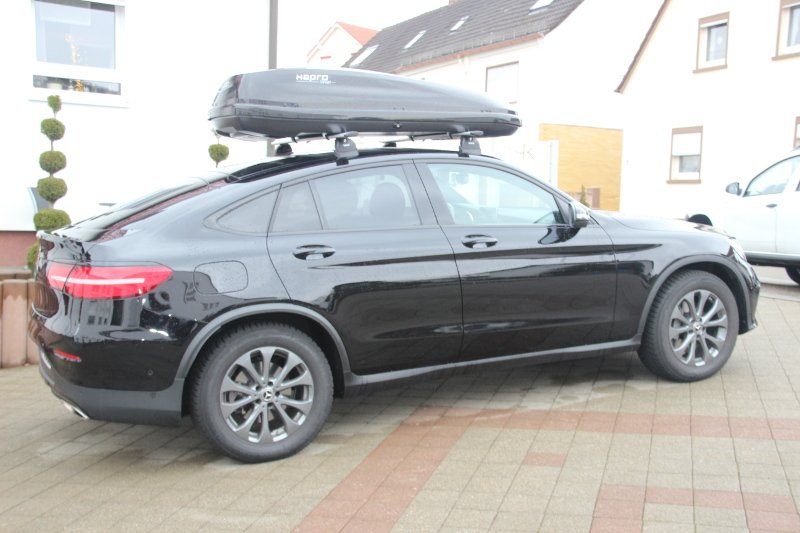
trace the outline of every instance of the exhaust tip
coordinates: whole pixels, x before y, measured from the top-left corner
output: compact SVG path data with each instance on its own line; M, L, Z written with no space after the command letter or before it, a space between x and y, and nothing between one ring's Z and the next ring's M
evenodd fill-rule
M81 418L81 419L88 420L90 417L79 408L65 401L63 404L66 409Z

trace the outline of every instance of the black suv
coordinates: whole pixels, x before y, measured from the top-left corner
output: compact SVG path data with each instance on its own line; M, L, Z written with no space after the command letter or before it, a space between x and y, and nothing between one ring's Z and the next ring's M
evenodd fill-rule
M283 458L306 446L322 428L335 396L420 375L440 375L467 367L537 361L543 362L634 350L656 375L679 382L703 379L717 372L731 355L738 334L752 330L759 284L738 243L706 226L679 221L652 220L586 210L568 196L492 157L431 150L385 148L363 151L345 164L337 154L291 155L192 180L63 229L41 234L30 334L40 347L40 371L55 393L77 413L91 418L137 423L175 423L187 412L219 451L245 462Z

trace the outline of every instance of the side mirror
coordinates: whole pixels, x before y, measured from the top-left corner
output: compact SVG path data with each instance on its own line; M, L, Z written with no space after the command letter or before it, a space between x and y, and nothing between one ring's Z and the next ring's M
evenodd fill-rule
M729 184L728 184L725 189L726 192L732 194L736 195L740 195L742 191L738 182L734 182Z
M575 203L568 203L567 209L569 220L566 221L572 228L579 229L588 226L591 221L591 217L587 211L581 207L577 207Z

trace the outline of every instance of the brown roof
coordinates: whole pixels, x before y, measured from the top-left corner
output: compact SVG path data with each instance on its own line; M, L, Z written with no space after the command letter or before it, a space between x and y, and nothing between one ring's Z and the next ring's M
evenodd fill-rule
M622 93L640 60L643 53L648 44L669 3L669 0L663 0L663 2L659 9L648 30L628 69L622 80L616 90L617 93Z
M358 26L338 21L337 24L359 42L362 46L370 40L379 31L372 29Z

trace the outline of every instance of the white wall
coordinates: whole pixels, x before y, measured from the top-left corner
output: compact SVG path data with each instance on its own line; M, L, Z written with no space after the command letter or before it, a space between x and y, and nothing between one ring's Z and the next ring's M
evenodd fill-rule
M66 180L70 192L56 204L77 220L97 211L99 202L115 202L131 195L137 195L191 173L213 169L214 164L208 156L206 147L215 141L206 115L219 86L230 74L267 69L269 3L263 0L230 0L224 3L177 0L166 2L128 1L125 6L120 67L123 74L121 98L61 92L64 105L58 117L66 126L66 135L55 147L66 154L69 165L57 175ZM49 148L49 142L39 131L40 120L51 115L44 99L55 91L35 91L31 86L35 53L33 6L29 0L16 0L4 4L4 20L16 30L0 33L0 49L16 53L5 53L3 75L4 126L0 132L0 141L5 149L4 175L0 180L0 229L33 229L25 189L46 175L38 166L38 155ZM265 155L265 144L224 139L232 151L228 162L251 160ZM79 96L85 103L74 103Z
M796 117L800 115L800 99L798 93L800 78L800 58L775 60L778 23L778 2L743 2L728 0L705 0L701 2L671 1L624 92L628 114L624 137L621 210L679 218L722 195L726 183L748 179L775 157L789 151ZM701 184L669 184L671 133L673 128L703 126ZM727 69L695 73L698 19L730 11L727 62Z

